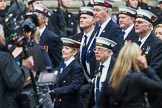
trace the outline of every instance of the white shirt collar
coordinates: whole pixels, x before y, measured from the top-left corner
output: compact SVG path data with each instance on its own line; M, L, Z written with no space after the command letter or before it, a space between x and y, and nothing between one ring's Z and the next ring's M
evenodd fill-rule
M111 56L102 64L100 62L100 65L104 65L103 69L102 70L102 74L100 80L100 84L99 82L100 86L99 84L99 90L101 90L102 85L102 81L103 83L106 79L109 67L110 66ZM95 79L95 84L96 85L96 84L97 83ZM97 76L96 75L96 77L97 77ZM95 86L95 87L96 87L96 86Z
M101 25L100 31L98 35L99 37L100 35L104 29L111 19L112 18L108 18L108 20L107 20L102 24Z
M43 28L39 29L40 35L41 36L46 27L45 25Z
M133 28L134 26L134 24L133 24L127 28L124 32L125 32L124 37L124 41L128 35Z
M104 69L106 67L109 67L108 63L109 64L110 64L111 56L109 57L108 58L102 65L104 65Z
M66 64L66 67L75 59L73 55L69 60L63 62Z
M83 37L82 36L82 41L84 40L84 36L85 34L88 38L87 39L87 44L94 30L94 27L91 31L86 34L85 31Z
M141 48L151 33L152 32L148 33L148 36L147 34L144 38L140 39L139 37L139 41L141 41L140 49Z

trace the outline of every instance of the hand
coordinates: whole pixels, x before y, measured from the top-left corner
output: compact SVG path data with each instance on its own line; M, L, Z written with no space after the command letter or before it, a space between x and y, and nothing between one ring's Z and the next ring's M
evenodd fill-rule
M54 90L52 90L48 91L48 92L52 98L55 98L56 96L56 94Z
M147 62L145 56L141 56L141 55L137 57L137 63L141 70L142 69L146 69L148 67Z
M23 83L23 87L27 87L30 83L31 84L32 81L30 76L28 76L24 84ZM36 76L36 72L32 70L31 71L33 75L34 78Z
M32 69L34 65L34 61L32 56L28 57L27 59L23 59L22 61L22 65L30 69Z

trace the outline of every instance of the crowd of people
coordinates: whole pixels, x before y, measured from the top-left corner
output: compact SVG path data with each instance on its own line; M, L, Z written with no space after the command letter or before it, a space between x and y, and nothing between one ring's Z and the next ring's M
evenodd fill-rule
M22 100L22 91L29 91L34 90L36 97L36 104L35 108L39 107L40 108L162 108L162 33L162 1L158 1L160 7L148 6L148 0L126 0L126 6L117 6L118 14L113 15L113 3L109 0L90 0L88 4L83 3L84 7L80 7L77 15L68 11L70 4L70 0L58 0L58 7L53 10L50 9L43 4L41 0L27 0L27 5L21 0L12 0L8 6L5 0L0 0L0 63L0 108L29 108L33 100L26 101ZM51 72L57 72L53 85L46 85L43 83L47 88L44 92L46 101L40 104L37 88L37 82L41 72L49 72L49 69L55 70ZM45 76L43 80L50 80L49 76Z

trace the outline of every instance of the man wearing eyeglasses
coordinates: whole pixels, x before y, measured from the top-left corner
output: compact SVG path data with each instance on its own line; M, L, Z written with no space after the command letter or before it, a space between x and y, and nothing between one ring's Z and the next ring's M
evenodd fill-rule
M106 38L100 37L96 37L96 45L94 49L96 59L100 64L100 65L97 71L96 70L96 75L94 80L93 83L94 86L92 87L91 92L89 104L88 108L93 108L91 107L95 106L95 108L98 108L99 96L101 90L102 84L105 80L108 82L107 80L108 80L111 74L111 70L113 69L115 62L115 58L111 55L113 55L113 51L112 51L115 46L116 44L117 46L117 43L113 41Z
M142 9L138 9L137 12L137 16L135 22L135 31L138 35L139 37L136 41L138 44L140 40L140 44L139 45L142 51L142 55L145 55L148 65L149 65L154 69L158 76L162 79L162 41L155 36L152 31L153 29L153 23L157 20L157 16L150 12L146 10ZM160 101L162 100L162 93L156 93L151 92L148 96L150 104L151 104L151 108L162 108L162 105Z

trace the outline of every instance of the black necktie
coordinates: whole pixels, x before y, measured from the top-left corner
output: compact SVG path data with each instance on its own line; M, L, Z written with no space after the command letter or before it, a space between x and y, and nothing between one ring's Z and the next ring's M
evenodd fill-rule
M95 103L96 108L98 108L99 94L100 90L99 92L100 84L100 79L102 74L102 70L104 66L105 65L100 65L99 70L97 74L96 85L96 105Z
M87 35L84 35L84 46L88 45L87 44L87 37L88 39Z
M143 42L139 41L136 43L140 46L142 43Z
M122 32L124 37L125 31L123 30Z
M81 53L82 60L83 58L87 44L87 37L88 39L87 35L84 35L84 41L82 49L82 55Z

